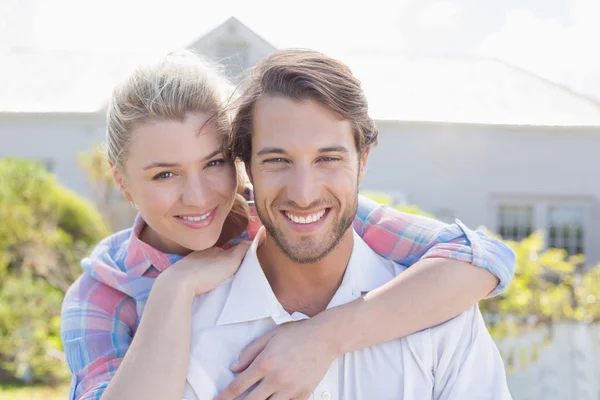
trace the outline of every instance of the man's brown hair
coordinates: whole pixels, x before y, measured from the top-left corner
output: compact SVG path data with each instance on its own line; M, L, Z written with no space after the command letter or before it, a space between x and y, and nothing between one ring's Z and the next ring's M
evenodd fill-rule
M251 141L252 135L252 117L254 105L263 95L280 95L298 101L313 99L352 123L357 151L362 155L369 146L377 145L378 131L373 120L368 113L368 104L359 80L354 77L350 69L343 63L316 51L300 49L287 49L278 51L258 63L251 74L239 99L238 107L233 120L229 147L233 155L246 163L250 161L252 153Z

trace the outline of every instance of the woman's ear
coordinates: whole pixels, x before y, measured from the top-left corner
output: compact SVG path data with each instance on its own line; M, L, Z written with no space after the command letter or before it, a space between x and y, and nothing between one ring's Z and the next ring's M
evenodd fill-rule
M111 161L108 161L109 164L113 175L113 177L119 189L127 201L132 202L133 202L131 195L127 189L125 185L125 181L124 178L119 171L114 165Z

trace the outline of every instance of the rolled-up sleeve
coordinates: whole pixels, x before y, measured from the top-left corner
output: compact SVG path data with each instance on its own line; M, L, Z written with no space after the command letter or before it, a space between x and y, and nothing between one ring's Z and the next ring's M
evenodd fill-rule
M466 262L485 269L499 279L499 283L490 296L494 296L505 291L513 278L515 262L515 254L505 243L482 232L469 229L460 221L450 224L430 218L401 212L385 205L381 205L360 195L357 215L354 221L355 230L371 248L383 257L409 267L423 258L443 258Z

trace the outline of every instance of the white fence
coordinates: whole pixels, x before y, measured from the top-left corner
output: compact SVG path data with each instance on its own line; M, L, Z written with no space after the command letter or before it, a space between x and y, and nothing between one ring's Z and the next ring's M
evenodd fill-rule
M503 356L507 369L508 381L514 400L600 400L600 325L594 324L567 323L544 327L538 327L517 337L497 341L498 347Z

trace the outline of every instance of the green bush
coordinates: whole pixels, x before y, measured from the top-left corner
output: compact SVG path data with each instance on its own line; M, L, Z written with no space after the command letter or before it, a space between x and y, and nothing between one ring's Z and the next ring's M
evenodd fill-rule
M539 324L547 324L560 321L574 320L590 322L594 319L589 310L581 304L578 297L587 297L587 292L580 284L581 277L592 277L598 268L593 268L585 272L582 267L584 260L582 256L568 256L564 249L545 248L544 232L536 232L519 242L506 241L516 254L516 261L514 279L505 292L498 296L481 302L480 306L483 312L493 317L488 326L495 337L512 336L518 334L524 326Z
M59 334L60 308L64 292L81 272L79 264L82 257L90 253L91 247L109 233L100 215L91 204L58 183L55 177L40 164L30 161L4 158L0 163L0 253L0 375L18 379L48 382L60 378L64 364L57 360L61 346Z
M55 177L44 169L41 164L23 160L5 159L0 161L0 235L0 275L7 273L29 272L44 278L54 286L64 291L80 273L79 260L88 252L90 247L109 233L100 215L91 204L58 183Z
M0 288L0 335L3 339L0 343L0 368L13 377L28 382L34 381L46 383L51 383L64 377L66 371L62 362L58 357L61 348L60 331L60 309L64 293L52 287L42 280L24 276L11 275L2 284Z

